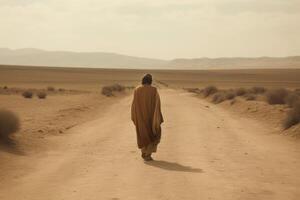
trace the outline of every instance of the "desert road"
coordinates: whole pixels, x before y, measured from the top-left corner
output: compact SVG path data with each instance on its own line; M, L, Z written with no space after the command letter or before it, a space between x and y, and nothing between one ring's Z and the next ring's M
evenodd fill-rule
M102 112L100 118L72 128L58 140L54 148L43 156L27 159L34 164L31 169L16 177L11 180L0 181L0 199L7 200L116 200L120 199L137 200L211 199L230 200L240 199L245 200L250 199L257 200L262 199L295 200L300 198L300 151L299 144L290 138L277 134L272 133L271 129L256 121L235 115L219 106L212 104L183 92L169 89L162 89L160 92L165 122L162 127L163 131L162 139L157 153L153 155L155 161L144 163L136 146L136 137L134 127L130 120L130 114L131 96L123 98Z

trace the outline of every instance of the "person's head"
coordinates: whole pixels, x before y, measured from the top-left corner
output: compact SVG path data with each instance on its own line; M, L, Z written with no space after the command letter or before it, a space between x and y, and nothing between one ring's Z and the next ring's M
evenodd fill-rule
M142 79L142 84L145 85L151 85L152 83L152 75L150 74L146 74Z

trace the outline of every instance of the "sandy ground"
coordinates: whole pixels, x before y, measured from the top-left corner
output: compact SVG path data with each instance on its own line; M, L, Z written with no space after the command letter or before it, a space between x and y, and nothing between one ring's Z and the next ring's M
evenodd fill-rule
M213 199L273 199L299 199L300 175L300 150L298 141L292 138L274 134L272 129L259 121L240 117L219 106L208 103L206 100L195 98L190 94L170 89L161 89L162 107L165 119L162 141L153 162L145 163L141 160L139 151L136 147L136 141L134 127L130 121L130 110L131 96L120 98L103 110L97 110L99 115L96 119L71 128L64 134L52 138L52 142L47 144L50 148L38 154L19 155L10 166L13 173L6 173L0 180L0 199L11 200L55 200L70 199L74 200L113 199ZM4 153L3 158L10 155Z
M80 124L91 120L97 118L106 107L118 99L118 97L109 99L103 96L99 93L89 93L70 95L71 94L63 95L48 95L46 99L38 99L36 96L31 99L22 98L21 94L15 95L0 95L0 109L10 110L17 114L20 119L21 125L21 130L15 135L15 139L18 143L18 149L23 150L36 152L49 147L43 143L47 143L48 136L55 136L63 134L69 129ZM2 148L0 144L0 156Z
M89 90L98 91L101 85L110 84L116 82L129 86L138 84L142 75L146 73L151 73L155 79L167 84L172 87L178 88L187 87L203 87L209 85L214 85L220 88L229 88L244 87L261 86L269 88L275 87L296 88L300 88L300 69L268 69L222 70L143 70L129 70L107 69L95 69L73 68L28 67L16 66L0 66L0 87L6 85L10 87L19 86L27 88L30 87L44 88L50 85L59 88Z

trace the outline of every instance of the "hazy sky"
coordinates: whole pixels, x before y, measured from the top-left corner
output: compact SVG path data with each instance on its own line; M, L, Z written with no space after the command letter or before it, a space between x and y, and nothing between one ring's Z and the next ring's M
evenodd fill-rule
M115 52L129 55L168 59L178 57L220 57L243 56L277 56L300 55L300 0L7 0L0 0L0 47L17 48L38 48L50 50L94 51Z

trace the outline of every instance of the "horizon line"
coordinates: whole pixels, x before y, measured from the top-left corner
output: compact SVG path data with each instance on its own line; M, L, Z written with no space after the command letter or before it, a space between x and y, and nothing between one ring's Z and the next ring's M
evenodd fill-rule
M116 55L132 57L139 58L149 59L165 61L180 60L185 60L204 59L228 59L247 58L253 59L268 58L283 58L300 57L300 53L299 55L277 56L268 56L264 55L260 56L249 56L251 57L243 56L229 56L211 57L207 56L191 57L177 57L169 59L165 59L157 58L142 56L137 56L120 53L113 52L107 51L84 51L64 50L49 50L38 48L30 48L32 47L24 48L16 48L0 47L0 51L2 49L11 50L9 51L28 50L32 50L48 52L56 52L75 53L80 53L84 54L95 53L112 54Z

